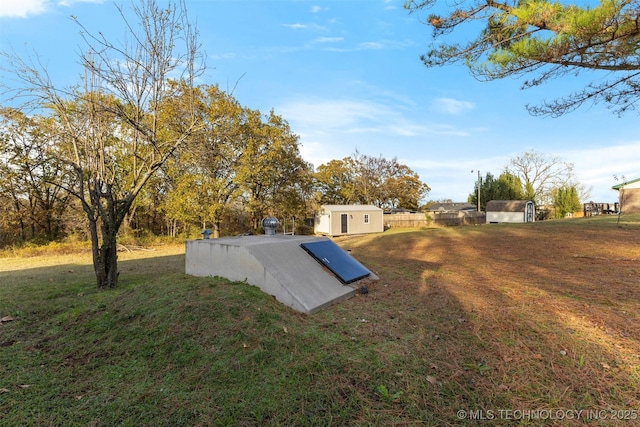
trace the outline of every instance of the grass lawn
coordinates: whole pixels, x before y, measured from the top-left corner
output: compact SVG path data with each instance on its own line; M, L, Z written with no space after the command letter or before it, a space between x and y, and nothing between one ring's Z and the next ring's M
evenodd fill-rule
M400 425L404 426L491 425L640 425L640 216L609 216L513 225L489 225L448 228L391 230L381 234L337 239L338 243L382 278L368 287L370 291L310 316L297 313L250 285L217 278L198 278L184 275L184 245L161 246L152 251L120 252L120 288L113 290L97 290L88 252L23 256L19 252L0 257L0 426L209 426Z

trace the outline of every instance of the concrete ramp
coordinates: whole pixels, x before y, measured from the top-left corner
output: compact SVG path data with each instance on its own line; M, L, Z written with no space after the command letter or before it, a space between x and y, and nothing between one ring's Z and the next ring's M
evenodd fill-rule
M347 286L341 282L327 269L300 247L301 243L330 240L326 237L278 235L272 236L261 235L259 236L244 236L216 239L191 240L186 242L186 274L203 277L218 276L234 281L245 281L260 288L264 292L274 296L278 301L306 314L312 314L330 305L353 296L359 287L356 281ZM377 276L372 273L367 278L378 280Z

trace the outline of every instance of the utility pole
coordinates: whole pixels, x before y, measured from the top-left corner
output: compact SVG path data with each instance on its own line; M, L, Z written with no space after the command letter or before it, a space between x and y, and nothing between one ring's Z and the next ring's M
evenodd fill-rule
M481 186L481 174L479 170L477 170L477 174L478 178L477 183L477 211L480 212L481 210L480 206L481 206L480 198ZM473 171L475 170L471 170L471 173L475 172Z

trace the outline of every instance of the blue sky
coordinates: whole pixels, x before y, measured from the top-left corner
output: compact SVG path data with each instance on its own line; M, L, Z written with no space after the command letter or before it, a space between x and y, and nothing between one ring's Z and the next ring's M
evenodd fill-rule
M266 113L271 109L285 118L300 139L302 156L316 167L333 159L345 158L357 150L362 154L395 158L412 168L432 189L427 199L464 201L473 190L478 170L498 176L513 156L534 150L574 163L576 180L591 188L591 201L615 202L614 175L640 179L640 137L637 112L619 118L603 105L584 108L560 118L530 117L524 106L560 96L597 78L593 75L573 76L533 90L520 90L521 81L510 79L487 83L474 80L462 66L428 69L418 60L429 44L431 29L420 22L421 15L410 15L402 8L403 0L186 0L189 15L198 25L209 68L201 80L201 84L218 84L224 89L233 89L233 96L243 105ZM78 27L68 18L74 14L87 28L121 39L124 29L113 2L93 0L1 0L0 5L0 50L20 53L35 51L57 84L64 86L77 82L81 71L77 63L82 44Z

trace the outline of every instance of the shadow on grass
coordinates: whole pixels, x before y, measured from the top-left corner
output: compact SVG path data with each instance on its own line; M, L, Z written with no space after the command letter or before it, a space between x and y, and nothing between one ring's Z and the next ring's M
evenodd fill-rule
M385 306L389 318L372 320L371 333L400 337L393 354L408 354L432 367L424 372L433 379L425 388L434 393L419 406L435 409L434 402L449 410L449 422L454 422L455 409L522 409L577 409L598 410L604 408L627 410L638 407L640 380L640 291L637 285L640 239L635 222L626 227L601 227L610 217L590 227L588 222L554 223L517 226L504 225L442 230L435 234L415 233L411 235L379 236L378 245L361 245L362 262L384 260L391 271L408 270L410 279L370 293L379 307ZM410 338L405 347L401 349L403 338ZM421 275L416 272L426 266Z

